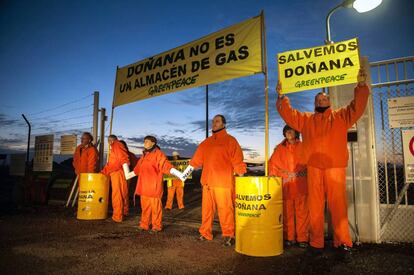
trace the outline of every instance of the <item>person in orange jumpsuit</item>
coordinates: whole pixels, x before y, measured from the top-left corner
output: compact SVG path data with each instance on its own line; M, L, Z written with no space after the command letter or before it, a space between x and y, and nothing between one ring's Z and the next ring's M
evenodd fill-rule
M285 138L275 149L269 161L269 176L275 176L282 177L283 183L283 214L284 218L283 227L284 237L286 246L292 246L297 240L299 247L304 248L308 247L309 223L309 217L307 203L307 193L306 166L302 163L300 134L286 124L282 131Z
M348 106L335 110L331 110L329 96L322 92L317 94L315 98L315 113L302 113L292 108L288 98L281 94L282 88L280 81L277 86L278 99L276 105L278 112L288 125L301 133L303 137L303 148L304 158L307 164L308 186L308 203L310 219L310 246L316 252L324 247L324 216L325 196L331 214L334 237L334 246L345 255L349 255L352 242L349 231L347 209L346 186L346 169L348 161L347 138L347 131L362 115L366 107L370 91L366 83L366 72L361 68L358 75L358 83L354 90L354 98Z
M76 174L78 177L80 173L95 173L97 169L98 159L98 152L96 148L93 144L93 136L88 132L84 132L81 137L81 143L76 149L73 158L73 166Z
M171 182L171 186L168 186L167 200L166 203L165 209L170 210L172 209L173 201L175 193L176 193L176 197L177 203L179 209L184 209L184 204L183 200L184 194L184 182L183 182L179 179L174 179L170 180L167 180ZM175 151L172 153L173 159L174 160L178 160L179 158L179 153Z
M122 222L124 217L129 214L129 209L126 203L128 196L128 187L125 175L130 172L128 166L130 163L127 150L123 144L119 141L115 135L110 135L108 138L108 142L110 147L109 158L108 162L102 170L101 173L110 176L112 192L112 203L113 211L112 220L116 222Z
M141 200L141 218L139 226L141 230L149 230L150 225L152 225L152 232L158 232L162 230L162 204L161 200L163 193L163 174L172 174L181 177L181 173L173 167L165 155L158 146L156 138L152 136L146 136L144 139L144 148L142 157L139 160L133 171L131 171L127 177L128 179L138 175L138 181L134 195L139 195Z
M234 174L241 176L246 173L246 165L243 161L243 153L239 144L236 139L227 133L225 116L217 115L213 118L212 125L212 129L213 135L204 140L198 147L188 166L183 173L184 179L191 173L194 168L202 167L201 183L203 188L202 193L202 223L199 229L200 236L198 240L213 240L212 229L212 224L216 209L217 209L225 247L234 245L235 223L234 211L235 195L235 181Z
M124 140L120 140L120 142L125 148L128 154L129 162L130 162L129 167L131 171L136 165L138 161L138 159L135 154L130 151L129 150L129 149L126 142ZM128 179L127 182L128 195L124 197L124 216L128 216L129 214L129 197L131 193L133 194L130 189L134 187L135 186L131 186L133 182L133 179Z

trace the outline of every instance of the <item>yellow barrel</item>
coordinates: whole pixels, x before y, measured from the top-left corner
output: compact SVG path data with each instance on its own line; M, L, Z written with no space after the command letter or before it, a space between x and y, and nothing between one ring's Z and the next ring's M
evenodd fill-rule
M251 256L275 256L283 253L283 222L282 218L283 210L282 187L281 179L276 177L236 177L236 206L235 210L236 228L236 241L235 250L239 253Z
M106 219L108 210L109 182L109 178L103 174L97 173L81 173L79 180L79 189L78 204L77 219L84 220L93 220Z

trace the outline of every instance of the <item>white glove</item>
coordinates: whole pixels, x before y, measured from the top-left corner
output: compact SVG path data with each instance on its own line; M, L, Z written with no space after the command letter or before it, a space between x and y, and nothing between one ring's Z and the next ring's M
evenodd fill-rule
M135 171L132 171L127 174L125 174L126 181L127 180L128 180L136 176L137 175L133 172Z
M194 169L195 168L190 165L188 165L186 169L182 172L182 175L184 179L185 180L189 177Z
M183 182L185 181L185 178L184 178L182 173L176 169L175 168L171 168L170 170L170 174L171 174L178 178Z
M126 163L122 164L122 165L125 176L129 174L130 172L129 167L127 163Z

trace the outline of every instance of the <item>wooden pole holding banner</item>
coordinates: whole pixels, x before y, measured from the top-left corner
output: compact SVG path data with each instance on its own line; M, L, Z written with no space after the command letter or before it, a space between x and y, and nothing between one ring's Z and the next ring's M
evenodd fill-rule
M114 104L116 89L117 82L117 78L119 67L120 66L117 66L116 71L116 75L114 87L114 92L112 105L111 112L110 126L109 135L113 134L112 133L113 120L114 112Z
M208 94L209 90L208 89L208 85L206 85L206 91L205 89L206 99L206 118L205 125L206 133L206 137L207 139L209 135L208 132L209 130L208 123L209 108L208 103Z
M113 99L111 111L110 125L109 134L110 136L112 133L113 120L114 112L114 105L116 89L117 82L117 78L119 67L118 65L116 68L116 76L115 80L114 89ZM110 151L108 147L107 161L108 163L109 159ZM103 140L102 142L104 142Z
M265 173L266 178L268 175L268 169L269 147L269 120L268 105L269 101L268 94L268 76L267 59L266 36L265 27L264 16L264 12L262 9L261 14L261 21L262 43L262 62L265 84L264 90L265 94L265 167L264 165Z

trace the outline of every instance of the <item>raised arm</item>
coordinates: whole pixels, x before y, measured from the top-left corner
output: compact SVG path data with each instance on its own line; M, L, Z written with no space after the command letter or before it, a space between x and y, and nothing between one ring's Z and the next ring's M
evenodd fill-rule
M361 68L358 75L358 84L354 90L354 98L349 105L339 110L341 116L346 122L348 128L352 127L352 126L363 114L367 104L370 91L366 83L366 76L365 69Z
M276 104L276 107L280 115L286 123L287 124L291 127L300 132L301 132L305 121L306 115L303 113L296 110L291 107L290 102L287 96L281 94L282 89L282 85L279 81L276 88L276 90L278 97Z

